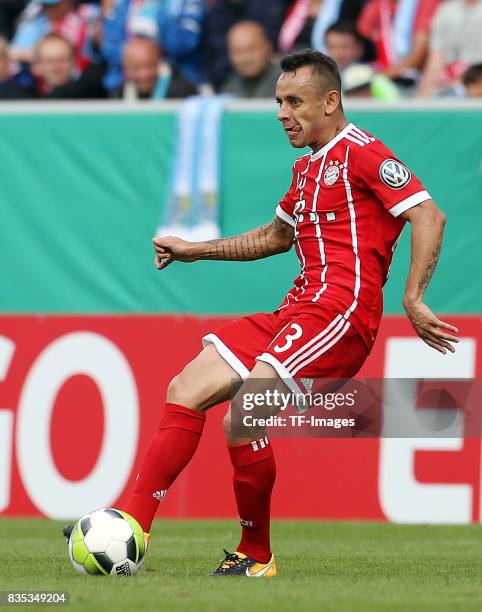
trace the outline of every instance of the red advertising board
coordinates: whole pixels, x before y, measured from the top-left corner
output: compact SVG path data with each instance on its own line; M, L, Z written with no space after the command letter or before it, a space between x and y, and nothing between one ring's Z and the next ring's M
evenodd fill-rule
M121 507L129 493L147 443L156 428L169 380L200 350L200 337L226 321L225 317L141 316L1 316L0 349L0 513L11 516L40 515L69 519L106 504ZM278 478L273 501L273 516L293 518L359 519L449 523L480 521L481 437L470 439L441 438L437 440L321 439L279 439L273 441L278 468ZM359 376L367 377L429 377L470 378L482 376L482 326L480 317L445 317L459 327L461 340L456 355L440 356L415 337L406 318L385 317L374 349ZM158 514L168 517L232 517L236 514L231 484L231 470L220 424L226 405L211 410L197 455L169 492Z

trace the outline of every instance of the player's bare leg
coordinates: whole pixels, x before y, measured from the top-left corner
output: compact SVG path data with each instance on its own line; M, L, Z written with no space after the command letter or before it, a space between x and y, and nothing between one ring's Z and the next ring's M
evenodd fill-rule
M205 421L205 413L209 408L230 398L233 381L239 380L239 376L219 354L212 344L205 348L176 376L172 379L168 387L166 401L162 411L159 427L148 448L135 484L134 490L124 510L136 519L142 527L148 542L150 528L160 501L164 498L170 486L191 459L195 452L202 434ZM73 525L67 525L62 533L69 539Z
M233 381L241 379L237 373L219 354L214 346L210 344L205 348L176 376L172 379L168 387L166 398L167 402L181 405L195 411L204 412L211 407L228 400L230 396Z
M229 399L233 379L239 379L238 375L218 353L213 345L209 345L172 380L167 390L167 400L162 412L159 427L148 448L132 494L124 510L140 522L145 532L149 531L160 501L164 498L175 479L186 466L194 455L203 432L206 410L212 406Z
M245 575L255 577L268 577L276 575L276 566L270 546L270 507L271 495L276 475L276 466L271 446L264 427L243 428L243 417L248 414L255 418L268 417L269 413L278 412L274 406L263 406L257 411L250 414L244 410L243 397L247 394L253 394L275 389L286 391L285 385L272 366L263 362L257 362L249 377L243 384L233 400L224 421L224 426L230 456L234 471L233 480L234 489L242 531L242 538L234 554L226 552L226 557L212 574L218 576Z

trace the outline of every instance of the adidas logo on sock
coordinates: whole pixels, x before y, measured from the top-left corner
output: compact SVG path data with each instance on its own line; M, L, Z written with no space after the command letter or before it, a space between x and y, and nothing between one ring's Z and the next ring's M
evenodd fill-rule
M313 387L314 379L310 378L304 378L302 376L300 380L308 391L311 392Z
M267 435L257 440L251 442L252 447L255 452L266 447L268 444L269 446L269 440Z

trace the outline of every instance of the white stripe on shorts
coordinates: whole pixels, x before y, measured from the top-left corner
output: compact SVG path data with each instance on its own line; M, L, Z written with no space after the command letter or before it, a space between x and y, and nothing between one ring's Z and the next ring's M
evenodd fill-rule
M350 322L346 322L345 326L342 329L329 343L324 345L320 350L306 360L298 364L291 372L292 376L295 376L298 371L305 367L310 363L316 359L328 350L341 339L351 325Z
M304 361L317 351L328 342L336 335L337 335L346 322L346 320L342 318L334 328L318 342L292 362L287 369L291 374L299 363Z
M285 360L282 364L286 367L294 360L301 355L314 344L329 332L338 322L342 317L339 313L320 333L302 346Z

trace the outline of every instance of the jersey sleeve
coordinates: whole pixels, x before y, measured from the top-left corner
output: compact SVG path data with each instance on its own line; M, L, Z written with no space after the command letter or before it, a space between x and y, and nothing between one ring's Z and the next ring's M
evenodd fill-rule
M287 223L293 227L295 227L296 224L294 216L294 209L296 201L296 172L294 167L293 169L292 182L288 190L285 195L279 203L276 209L276 214L279 218Z
M426 190L418 178L384 145L379 141L375 141L359 150L355 166L356 178L378 198L386 210L396 218L407 210L431 198L430 194Z

